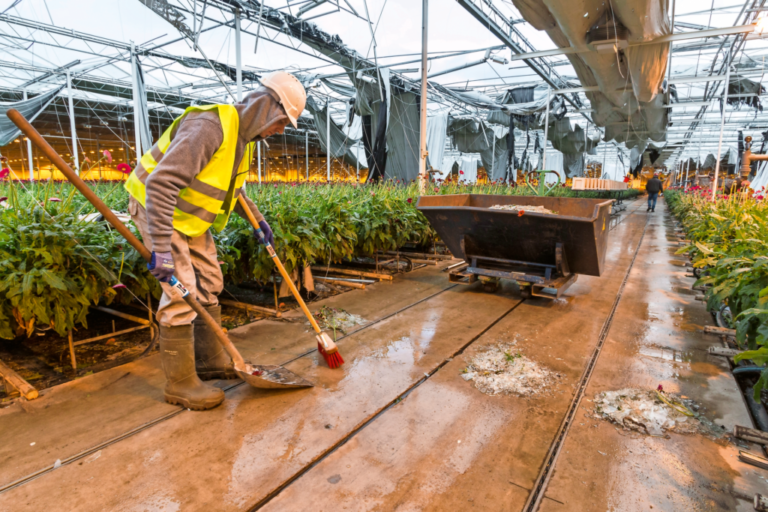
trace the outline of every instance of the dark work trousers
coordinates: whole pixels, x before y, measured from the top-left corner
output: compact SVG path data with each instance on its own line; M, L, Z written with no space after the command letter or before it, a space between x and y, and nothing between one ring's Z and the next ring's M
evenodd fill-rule
M655 210L656 202L657 202L658 192L649 192L648 195L648 208L652 210Z

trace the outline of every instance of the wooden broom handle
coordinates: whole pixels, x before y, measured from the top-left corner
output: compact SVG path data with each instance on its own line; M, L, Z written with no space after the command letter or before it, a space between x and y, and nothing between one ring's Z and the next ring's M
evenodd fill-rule
M26 119L21 113L14 109L10 109L7 113L8 117L43 153L104 217L139 253L148 263L151 259L151 253L116 216L112 211L69 166ZM183 299L203 320L214 332L217 339L232 358L236 368L243 369L245 365L242 357L219 325L197 300L197 299L187 292Z
M292 293L317 334L322 332L319 326L300 295L298 290L279 259L273 247L268 241L264 240L268 252L283 278L287 283ZM238 197L238 202L243 210L253 228L260 231L260 227L242 193Z

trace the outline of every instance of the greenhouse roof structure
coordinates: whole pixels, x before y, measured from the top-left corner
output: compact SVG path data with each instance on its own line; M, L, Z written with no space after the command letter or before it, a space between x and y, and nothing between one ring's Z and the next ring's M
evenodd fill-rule
M428 24L428 114L487 121L500 142L511 115L518 132L531 130L538 146L545 95L562 98L560 114L579 127L584 144L570 150L586 152L623 175L631 159L644 152L652 154L650 164L673 166L690 158L702 162L710 152L724 155L748 134L759 142L768 124L762 108L764 63L767 50L761 29L762 3L715 0L708 7L689 0L666 2L633 0L620 5L598 3L584 14L566 2L552 2L545 8L529 0L461 0L430 4ZM387 79L388 94L420 93L421 67L421 6L404 0L122 0L73 5L42 0L12 0L0 8L0 37L5 50L0 67L0 99L6 103L60 89L35 123L39 129L71 146L68 112L69 89L81 139L112 136L134 147L134 58L143 78L150 131L163 129L189 105L233 101L257 87L261 76L275 70L289 70L301 79L318 108L329 108L334 121L351 138L351 113L372 114L362 100L367 94L370 105L384 89L377 84ZM419 140L412 121L399 119L408 113L407 106L386 114L404 125L400 144ZM298 130L288 130L296 140L317 136L316 118L305 110ZM625 13L632 9L650 13L643 21L632 20ZM725 106L721 106L726 77L730 85ZM533 96L522 102L525 88L535 87ZM521 119L537 114L535 125ZM721 146L719 134L723 119L724 133ZM460 147L455 138L446 146ZM390 135L390 145L399 143Z

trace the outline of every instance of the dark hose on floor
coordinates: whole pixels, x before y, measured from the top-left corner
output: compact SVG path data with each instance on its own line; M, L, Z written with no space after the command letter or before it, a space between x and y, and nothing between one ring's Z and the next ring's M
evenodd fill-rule
M744 388L745 398L750 411L756 425L761 431L768 432L768 413L762 403L755 401L754 396L754 389L752 385L748 385ZM745 377L754 376L758 377L764 369L763 367L751 366L741 366L733 369L732 371L735 377Z
M743 367L737 367L733 369L733 373L735 376L758 375L765 369L763 367L749 366Z
M754 394L754 390L752 386L748 386L745 390L745 397L757 427L764 432L768 432L768 414L762 404L755 401L753 396Z

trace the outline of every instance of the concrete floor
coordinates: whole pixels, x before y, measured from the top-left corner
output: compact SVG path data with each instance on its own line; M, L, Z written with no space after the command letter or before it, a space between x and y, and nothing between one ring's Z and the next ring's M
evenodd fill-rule
M48 468L39 476L0 494L0 510L246 510L260 507L264 510L522 510L623 285L627 281L584 398L622 387L664 388L688 396L705 406L709 418L728 428L752 423L726 361L705 351L719 340L700 332L701 326L712 322L702 303L692 300L691 285L667 236L673 229L663 207L650 217L639 200L612 225L604 275L598 278L582 276L560 300L532 299L522 301L515 285L506 284L496 294L484 294L479 287L451 286L439 268L431 267L318 303L341 307L374 323L358 328L338 343L347 363L339 370L329 370L310 350L315 342L305 322L294 312L287 321L262 321L230 332L245 357L255 362L281 364L317 383L314 389L286 392L263 392L232 381L218 383L227 390L227 402L212 411L197 413L162 402L163 376L155 356L48 390L40 399L0 410L0 487ZM583 401L561 450L539 510L751 510L746 499L766 488L762 470L737 462L738 448L700 436L671 435L668 439L628 434L603 421L583 417L591 403ZM516 338L523 354L562 376L550 394L535 398L483 395L459 376L469 359L483 347ZM49 470L58 458L65 465Z

